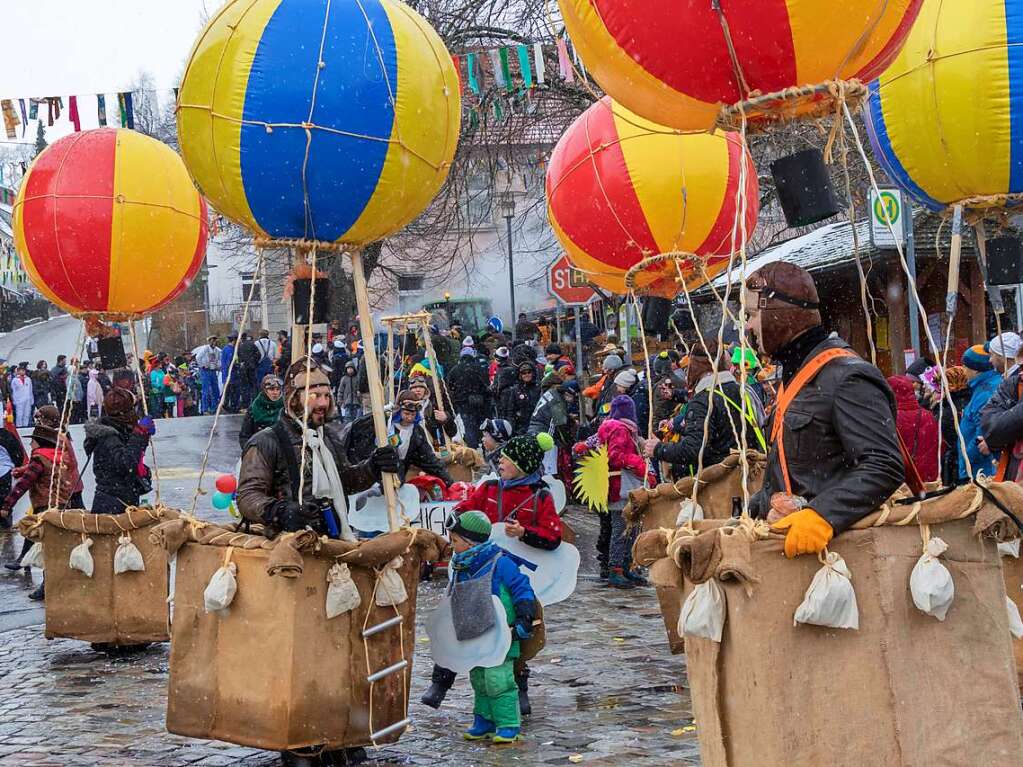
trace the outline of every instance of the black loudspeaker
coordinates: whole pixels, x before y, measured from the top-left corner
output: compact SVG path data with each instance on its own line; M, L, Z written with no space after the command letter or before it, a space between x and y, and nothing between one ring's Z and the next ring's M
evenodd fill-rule
M772 163L771 168L779 199L787 222L790 227L808 226L828 218L839 212L839 207L821 151L817 149L809 149L782 158Z
M104 370L111 370L119 368L126 368L127 362L122 339L120 336L100 337L97 342L98 352L99 357Z
M672 303L669 299L658 297L648 297L643 300L642 315L644 330L649 335L665 335L668 331L668 322L671 316L672 308Z
M1023 283L1023 245L1019 239L1012 237L999 237L988 240L986 244L988 281L992 285L1012 285Z
M312 285L312 279L293 279L293 301L294 323L298 325L309 325L309 313ZM316 279L314 316L311 324L329 323L329 310L332 288L330 281L322 276Z
M695 331L695 325L692 316L688 307L681 307L674 310L671 315L671 320L678 332L683 333L687 331Z

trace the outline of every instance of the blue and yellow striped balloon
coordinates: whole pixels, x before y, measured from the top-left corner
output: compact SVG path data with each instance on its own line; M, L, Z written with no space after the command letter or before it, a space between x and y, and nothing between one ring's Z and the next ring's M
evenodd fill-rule
M923 205L937 211L971 198L1023 193L1023 0L926 0L903 49L889 68L872 84L866 120L876 156L892 180ZM974 201L973 207L1000 204L998 200Z
M399 0L229 0L202 32L192 52L178 96L178 129L182 154L192 177L217 210L258 234L271 239L301 239L362 246L401 229L425 209L446 179L458 139L461 109L458 79L450 54L430 24Z

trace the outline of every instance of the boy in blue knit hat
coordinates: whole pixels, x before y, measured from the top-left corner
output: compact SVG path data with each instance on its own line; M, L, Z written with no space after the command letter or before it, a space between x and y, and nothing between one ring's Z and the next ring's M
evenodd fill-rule
M450 565L454 573L452 600L453 615L458 609L456 594L460 584L484 578L491 578L491 593L499 597L512 632L511 647L503 662L495 667L470 669L470 681L475 695L473 724L463 735L468 740L491 739L494 744L513 743L521 738L521 718L516 680L514 674L514 661L520 654L520 641L531 636L536 615L535 596L528 578L519 571L518 565L490 540L491 523L486 514L479 511L466 511L455 517L448 530L454 552Z

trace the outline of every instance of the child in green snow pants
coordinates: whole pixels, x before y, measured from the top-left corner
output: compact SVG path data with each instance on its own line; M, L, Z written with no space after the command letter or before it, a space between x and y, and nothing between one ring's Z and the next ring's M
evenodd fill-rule
M497 667L484 668L478 667L470 670L470 682L475 695L474 706L474 713L494 723L497 728L520 728L521 722L518 695L518 688L514 675L514 663L519 654L519 641L513 641L511 650L503 663Z

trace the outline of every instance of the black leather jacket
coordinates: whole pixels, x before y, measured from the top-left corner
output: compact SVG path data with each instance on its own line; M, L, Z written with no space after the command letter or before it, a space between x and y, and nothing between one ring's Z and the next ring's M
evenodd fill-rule
M807 499L810 506L830 524L837 535L874 510L904 482L905 469L897 438L895 399L882 374L877 368L856 356L836 358L824 366L793 400L785 416L784 445L793 493ZM766 517L772 493L786 491L777 448L773 444L769 451L763 488L750 501L755 516ZM832 334L812 348L798 367L830 348L850 348L846 342ZM769 423L764 433L770 434L773 423Z

